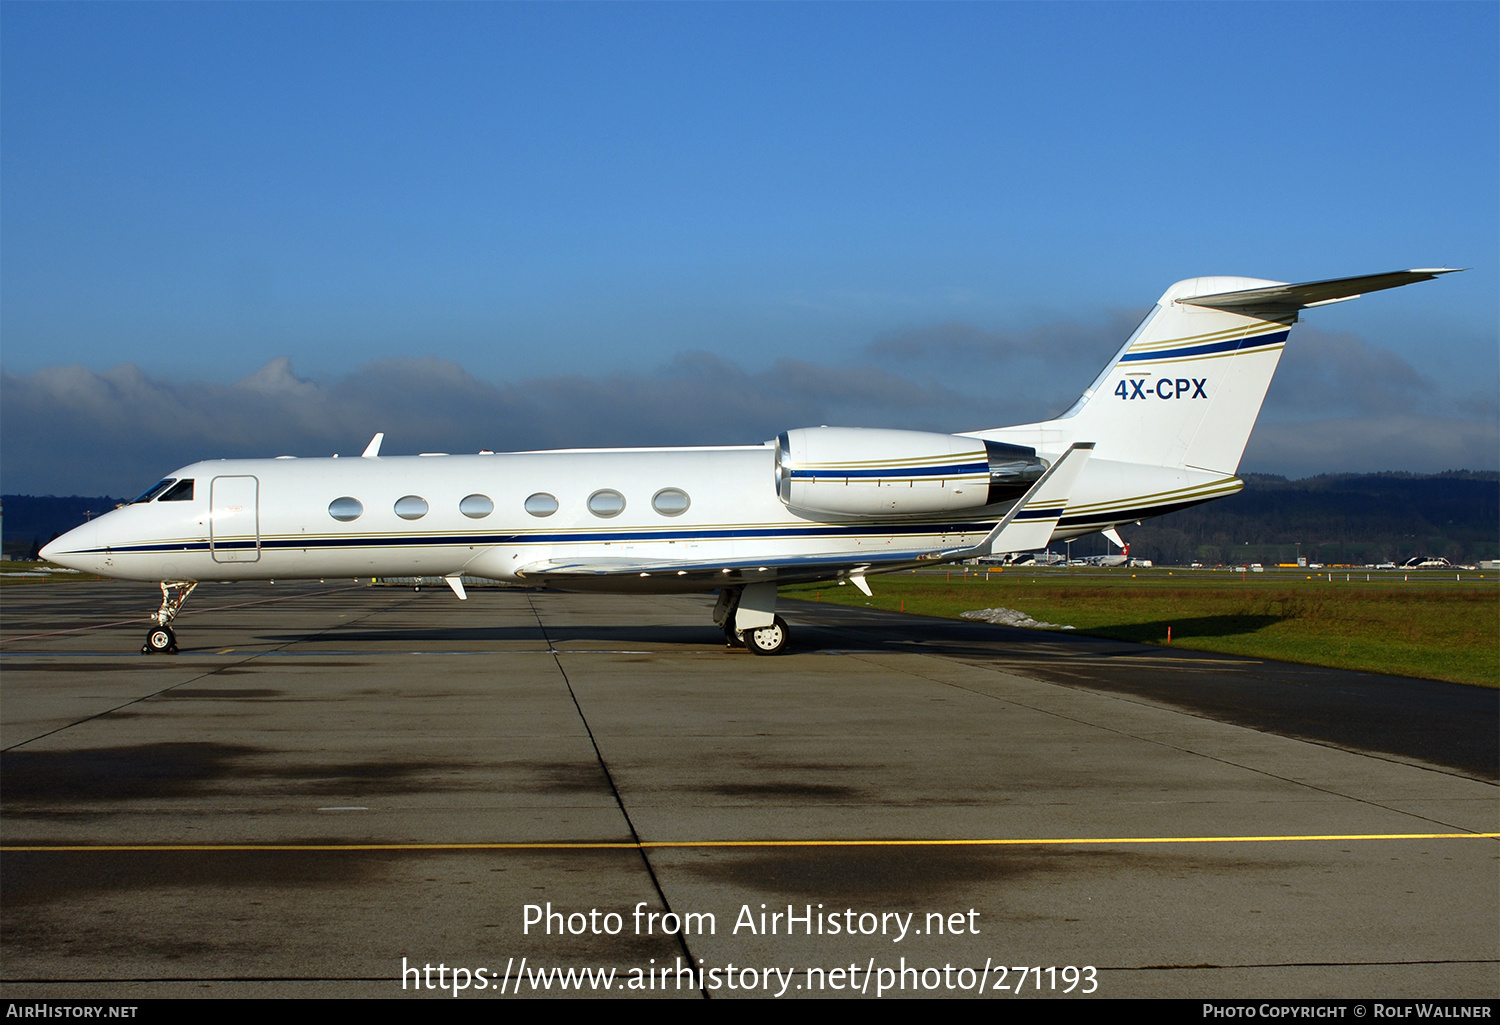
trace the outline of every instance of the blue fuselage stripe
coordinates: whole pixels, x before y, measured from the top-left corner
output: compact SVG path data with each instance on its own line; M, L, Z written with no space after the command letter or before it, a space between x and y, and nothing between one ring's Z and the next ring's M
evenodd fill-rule
M262 538L259 545L262 550L289 550L405 546L439 547L446 546L487 546L511 544L549 544L591 542L635 542L701 540L745 540L775 538L833 538L869 535L947 535L989 532L994 521L961 523L862 524L841 527L826 525L798 528L747 528L710 530L529 533L367 536L308 538ZM72 554L146 554L150 553L210 551L207 541L179 541L92 549ZM254 549L254 541L237 541L229 545L219 542L215 548Z

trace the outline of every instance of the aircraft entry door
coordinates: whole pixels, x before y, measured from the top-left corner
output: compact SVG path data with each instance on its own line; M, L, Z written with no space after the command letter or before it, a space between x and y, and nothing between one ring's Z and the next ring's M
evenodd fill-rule
M253 476L220 476L212 479L211 492L210 542L213 560L223 563L255 562L259 560L260 546L258 531L258 479Z

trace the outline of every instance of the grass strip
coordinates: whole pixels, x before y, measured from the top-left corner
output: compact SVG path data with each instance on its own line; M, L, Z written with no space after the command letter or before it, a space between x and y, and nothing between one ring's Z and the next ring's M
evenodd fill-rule
M1400 573L1355 571L1236 573L1209 570L1069 569L1003 569L955 567L950 570L907 572L870 578L875 597L867 598L853 587L822 584L782 588L784 597L952 618L965 611L999 607L1015 609L1041 621L1071 625L1084 634L1163 645L1170 627L1173 647L1385 673L1500 688L1500 576L1474 573Z

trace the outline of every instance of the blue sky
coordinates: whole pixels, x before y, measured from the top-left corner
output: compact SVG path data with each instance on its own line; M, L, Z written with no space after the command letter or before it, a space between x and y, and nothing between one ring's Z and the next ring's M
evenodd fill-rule
M799 424L831 421L954 431L1021 421L1066 407L1118 342L1120 328L1178 278L1223 272L1295 281L1444 263L1473 271L1308 314L1242 468L1297 474L1356 469L1495 468L1500 357L1496 261L1500 251L1500 6L1493 4L89 4L0 4L0 420L5 491L127 489L189 457L358 449L375 429L388 431L388 451L567 444L750 442ZM104 434L134 437L98 467L56 468L60 447ZM987 339L984 358L953 359L953 339ZM912 337L931 341L931 359L892 356ZM1313 445L1309 422L1340 444ZM475 403L459 416L444 394Z

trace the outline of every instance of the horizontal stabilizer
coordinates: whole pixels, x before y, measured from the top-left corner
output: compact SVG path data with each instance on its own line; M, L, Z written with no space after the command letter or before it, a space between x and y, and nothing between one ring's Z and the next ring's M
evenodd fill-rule
M1357 298L1363 294L1433 279L1440 275L1459 271L1466 268L1426 268L1294 284L1287 284L1177 299L1177 303L1228 310L1271 310L1290 311Z

